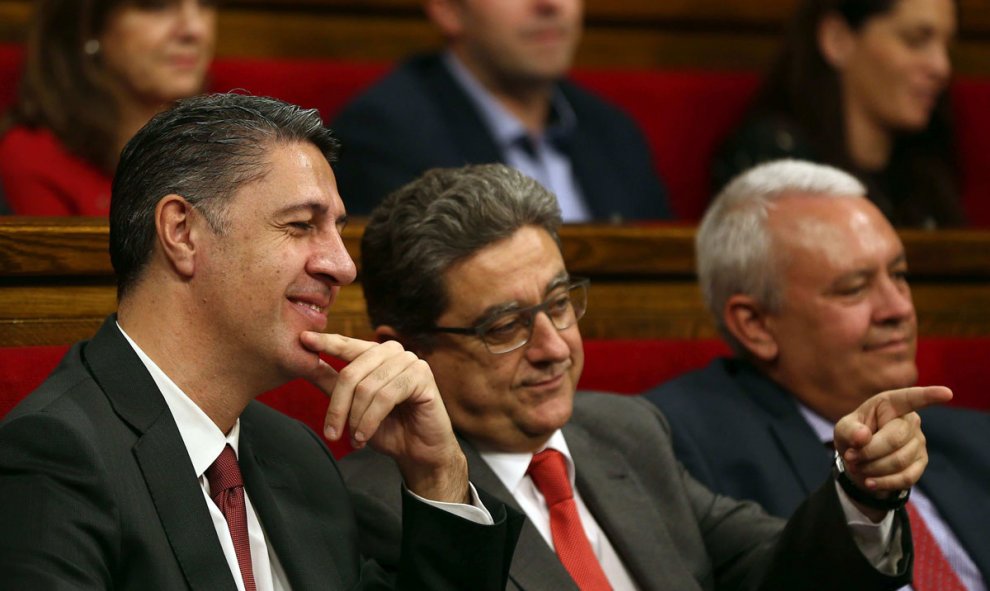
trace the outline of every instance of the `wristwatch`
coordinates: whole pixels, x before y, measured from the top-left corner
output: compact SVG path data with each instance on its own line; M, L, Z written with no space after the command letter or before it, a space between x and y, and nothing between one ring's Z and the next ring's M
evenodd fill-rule
M880 510L896 510L904 507L910 497L910 489L905 489L892 493L889 497L881 499L859 488L848 475L841 456L837 450L834 456L833 474L837 482L851 499L865 506Z

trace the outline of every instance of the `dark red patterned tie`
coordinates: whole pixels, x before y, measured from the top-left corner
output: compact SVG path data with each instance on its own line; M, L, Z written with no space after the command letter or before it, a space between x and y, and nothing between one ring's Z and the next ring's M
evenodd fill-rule
M557 555L572 578L582 591L603 591L612 589L592 548L581 522L567 472L565 458L559 451L548 449L534 455L527 473L543 496L549 509L551 533Z
M917 591L967 591L944 555L923 519L918 512L913 503L909 502L906 507L910 522L915 556L912 587Z
M223 514L228 524L244 586L245 591L256 591L253 575L242 477L234 450L228 444L211 466L207 469L205 474L209 482L212 499Z

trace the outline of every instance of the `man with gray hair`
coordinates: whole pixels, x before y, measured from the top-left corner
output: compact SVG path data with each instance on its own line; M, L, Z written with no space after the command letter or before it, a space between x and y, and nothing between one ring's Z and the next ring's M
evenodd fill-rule
M861 506L828 480L788 523L768 516L753 504L717 496L686 474L675 460L666 419L645 399L575 391L585 359L578 324L588 305L588 281L568 274L559 245L560 211L553 196L534 181L500 164L434 170L392 194L373 212L362 239L362 280L369 314L379 340L397 340L430 364L475 482L527 516L510 570L508 589L532 591L666 589L893 589L906 580L911 545L903 530L903 513ZM913 408L948 398L945 388L919 388L882 393L849 414L835 428L835 440L849 461L850 485L860 498L877 499L916 482L925 464L924 443ZM397 559L402 531L398 472L381 456L362 449L340 463L360 517L363 551L388 565ZM875 421L876 408L894 411Z
M906 255L899 237L856 179L838 169L787 159L758 166L737 177L715 198L696 235L698 276L706 304L735 355L667 383L647 395L672 422L676 454L692 475L718 493L759 502L772 514L789 517L809 493L819 487L832 458L833 424L877 392L911 386L916 382L917 323L908 281ZM981 440L990 428L990 415L945 407L921 411L931 462L908 502L916 554L914 582L916 590L941 589L985 590L990 570L990 488L990 448Z
M272 99L235 95L190 98L153 118L126 146L115 175L110 220L110 254L118 279L119 312L108 318L93 339L76 344L52 375L0 422L0 574L4 589L194 589L263 591L321 589L501 589L520 520L491 497L482 503L468 481L467 468L428 366L395 343L379 344L322 332L339 288L355 279L355 267L340 238L346 217L330 166L337 144L316 113ZM253 398L298 376L309 380L331 397L325 433L336 440L348 423L357 448L368 444L393 458L401 470L408 532L394 573L360 556L357 523L335 461L318 435ZM319 358L322 352L350 362L339 374Z

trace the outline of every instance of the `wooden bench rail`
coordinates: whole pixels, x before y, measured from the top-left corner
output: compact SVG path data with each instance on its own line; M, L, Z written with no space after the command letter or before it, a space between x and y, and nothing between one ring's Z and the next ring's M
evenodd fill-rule
M694 228L682 226L641 226L577 225L562 228L563 253L572 274L592 277L591 304L581 330L588 338L709 338L717 336L695 284L693 252ZM0 346L64 344L92 335L105 315L115 310L115 284L107 252L108 226L105 220L93 218L30 218L0 217ZM905 231L901 233L908 254L921 334L932 336L990 336L990 231ZM343 289L331 315L328 330L370 338L361 291L357 286ZM344 240L350 253L358 261L363 221L358 219L345 230Z

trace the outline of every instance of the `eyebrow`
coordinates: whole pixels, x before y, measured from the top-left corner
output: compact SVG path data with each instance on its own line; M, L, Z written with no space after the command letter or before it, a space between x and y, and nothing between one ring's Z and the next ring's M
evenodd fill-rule
M325 216L329 215L329 206L323 202L315 201L308 201L298 204L287 206L275 212L275 218L280 218L300 212L310 212L315 215ZM341 231L350 223L350 218L346 213L334 219L334 225Z
M877 273L874 268L858 268L843 274L836 278L831 284L833 288L841 282L856 278L873 276ZM884 268L889 268L903 264L906 265L906 253L903 251L889 260Z
M477 326L489 320L502 314L522 309L529 306L523 306L517 301L510 301L489 306L478 315L472 323L473 326ZM564 270L559 273L549 282L544 290L544 296L547 296L555 290L565 285L569 282L570 278L568 271ZM543 302L538 302L537 305Z
M315 214L321 214L325 215L329 210L329 206L324 203L316 201L308 201L297 204L290 205L276 211L275 214L279 217L303 211L309 211Z

